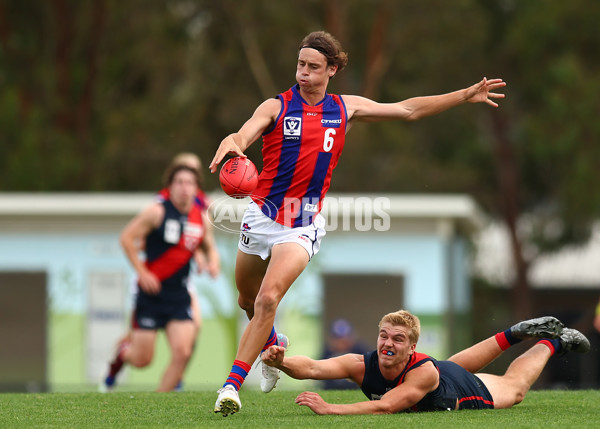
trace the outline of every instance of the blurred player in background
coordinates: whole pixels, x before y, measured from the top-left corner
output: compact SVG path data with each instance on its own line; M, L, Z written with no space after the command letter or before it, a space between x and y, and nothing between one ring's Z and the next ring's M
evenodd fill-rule
M590 344L586 337L577 330L567 328L557 319L550 316L524 321L473 346L456 354L445 361L439 361L425 354L416 352L416 347L420 334L420 321L416 316L403 310L385 315L380 321L377 349L363 355L349 354L325 360L313 360L304 356L285 357L285 348L273 345L262 354L263 362L276 367L295 379L321 379L348 378L358 385L369 400L351 404L331 404L324 401L319 394L312 392L302 392L296 399L296 403L308 407L317 414L386 414L404 411L429 411L471 409L494 409L508 408L521 402L532 385L538 378L551 356L563 354L570 351L584 353L590 350ZM513 361L503 376L481 373L477 373L513 345L530 338L542 338Z
M497 108L493 99L505 96L492 92L506 85L501 79L483 80L465 89L437 96L418 97L395 103L379 103L360 96L327 94L329 80L346 66L348 57L337 40L327 32L314 32L305 37L299 46L295 85L285 92L263 102L241 129L223 139L209 167L213 173L227 154L245 156L244 151L261 136L263 141L263 167L257 187L242 221L242 229L236 263L236 283L239 294L238 302L250 320L243 334L231 371L219 393L213 411L226 415L236 412L242 407L238 392L253 363L263 349L278 343L278 336L273 325L277 308L284 295L317 252L325 232L324 219L319 213L335 167L343 148L346 134L353 122L395 120L413 121L436 114L464 103L484 103ZM263 365L261 389L268 393L279 379L278 370Z
M200 173L196 166L172 163L167 170L167 189L162 191L154 204L144 210L126 226L121 235L121 242L127 256L138 275L138 289L134 314L132 318L133 329L128 337L119 342L117 355L110 364L108 374L101 386L104 390L112 390L118 373L126 362L139 368L149 365L153 358L157 330L164 328L171 351L171 360L162 378L158 391L173 391L179 383L192 352L201 322L198 301L189 278L191 258L197 258L197 250L200 245L207 257L200 259L199 269L211 259L212 275L218 275L218 255L211 230L207 229L208 221L206 210L198 202ZM137 254L141 249L146 251L146 263L142 262Z
M322 358L327 359L350 353L355 354L363 354L371 350L357 338L354 328L348 320L340 318L333 321L331 325L325 346ZM323 388L327 390L344 390L357 389L359 386L347 379L331 379L323 381Z
M194 259L198 273L206 272L213 278L219 277L220 269L220 257L213 236L211 222L207 222L204 226L208 232L204 241L204 245L199 247L194 254ZM195 203L210 220L210 214L207 209L210 205L210 201L202 188L202 181L203 175L201 159L196 154L189 152L182 152L174 156L174 157L164 173L163 182L167 183L167 176L169 171L173 168L179 165L186 165L198 171L200 179L200 185L195 199ZM190 294L193 319L196 330L194 337L194 348L200 332L202 328L202 320L201 309L195 286L190 278L188 285L188 289ZM157 201L163 201L169 198L169 188L165 187L157 193ZM180 391L183 389L183 383L182 380L176 385L175 390Z
M220 272L220 257L212 233L212 223L208 222L204 227L208 232L204 241L204 245L199 247L194 254L194 259L198 273L207 272L212 278L216 278ZM210 214L208 210L210 202L202 187L202 164L200 159L196 154L189 152L183 152L178 154L174 157L164 173L163 182L167 182L168 174L170 170L179 165L186 165L198 171L201 182L195 199L195 203L210 220ZM202 326L201 310L194 285L190 280L189 287L193 317L197 330L195 338L197 338ZM169 188L165 187L158 192L156 197L157 201L161 202L169 198Z

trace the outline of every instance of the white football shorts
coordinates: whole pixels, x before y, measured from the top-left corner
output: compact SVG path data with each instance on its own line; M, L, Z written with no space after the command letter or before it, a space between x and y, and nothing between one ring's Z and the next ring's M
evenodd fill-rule
M238 247L242 252L260 256L264 261L270 256L272 247L278 244L291 242L300 244L307 252L310 259L318 253L322 238L326 235L325 226L325 219L318 213L314 218L313 223L305 227L299 227L293 228L279 224L264 214L255 202L251 200L245 212L242 220L240 238Z

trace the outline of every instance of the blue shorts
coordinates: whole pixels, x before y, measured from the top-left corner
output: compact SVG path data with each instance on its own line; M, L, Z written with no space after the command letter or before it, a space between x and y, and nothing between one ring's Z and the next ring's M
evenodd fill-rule
M138 294L132 326L135 329L142 329L151 330L164 329L168 322L175 320L193 320L191 308L189 301L177 302L171 302L154 298L146 295Z
M481 380L475 375L469 372L455 363L450 361L437 361L436 363L440 372L440 384L448 396L455 396L458 402L458 409L494 409L493 399L487 388Z

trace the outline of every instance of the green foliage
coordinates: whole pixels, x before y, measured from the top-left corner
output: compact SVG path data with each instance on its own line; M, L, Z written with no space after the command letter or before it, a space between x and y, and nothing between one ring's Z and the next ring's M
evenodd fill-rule
M278 427L318 428L343 427L363 427L396 428L400 425L413 428L425 428L438 427L461 429L467 427L556 428L574 427L583 428L596 428L600 423L600 392L595 390L581 391L538 391L530 392L523 403L507 410L464 411L403 414L375 416L317 416L308 409L294 404L294 398L299 392L273 392L268 395L255 391L241 391L242 409L240 413L225 418L212 412L216 392L160 393L117 393L105 395L89 393L71 394L0 394L0 427L15 428L46 427L51 428L75 427L79 428L112 427L178 427L195 428L230 427L263 428L271 422ZM355 402L363 400L364 395L357 391L324 391L322 396L329 402Z
M335 34L350 53L350 65L331 82L330 92L362 94L383 102L450 91L472 84L483 76L504 78L509 84L498 111L482 105L467 105L417 123L382 123L354 125L331 189L342 192L470 192L494 217L502 217L501 165L494 150L501 130L514 157L519 187L509 197L517 202L519 214L535 214L539 219L528 239L540 251L555 250L570 242L580 243L588 237L590 223L600 213L600 197L588 189L600 179L597 167L600 163L600 122L596 122L600 40L596 28L600 13L600 3L587 0L560 2L481 0L399 2L350 0L342 2L323 1L259 0L251 2L194 0L63 2L43 2L33 9L24 2L0 0L0 142L0 191L153 190L160 186L160 173L173 155L182 150L197 152L208 164L222 138L238 129L261 101L293 85L297 44L310 30L325 29ZM247 150L260 167L260 141ZM210 190L218 187L216 175L209 175L205 185ZM503 120L502 130L493 127L493 122Z
M540 252L557 250L566 243L581 243L587 239L591 223L599 214L600 200L588 187L597 180L598 171L594 167L600 160L600 154L596 142L600 136L599 127L591 118L597 104L593 93L599 89L596 77L600 63L593 53L600 45L600 38L593 36L589 17L600 13L600 7L594 2L576 1L567 3L550 2L541 14L535 2L521 2L507 17L508 24L502 37L505 41L501 58L508 66L506 80L520 84L515 88L511 87L510 94L515 96L516 103L509 103L512 117L511 126L521 174L520 210L524 213L534 214L537 218L529 240ZM581 8L586 9L585 16L581 16Z

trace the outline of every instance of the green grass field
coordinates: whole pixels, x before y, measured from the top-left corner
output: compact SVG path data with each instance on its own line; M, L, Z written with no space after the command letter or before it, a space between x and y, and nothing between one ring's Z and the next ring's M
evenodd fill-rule
M226 417L214 414L212 410L216 396L216 392L154 393L142 393L138 392L102 394L89 393L7 394L0 394L0 428L176 428L270 428L328 428L332 427L389 428L464 428L468 427L529 428L600 428L600 390L562 391L531 391L523 403L506 410L464 411L405 414L378 416L319 416L312 413L309 409L295 405L294 398L298 392L288 391L275 391L268 395L252 390L241 392L243 407L240 413ZM363 400L364 396L358 391L325 391L321 393L328 402L354 402Z

